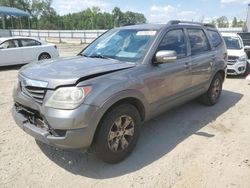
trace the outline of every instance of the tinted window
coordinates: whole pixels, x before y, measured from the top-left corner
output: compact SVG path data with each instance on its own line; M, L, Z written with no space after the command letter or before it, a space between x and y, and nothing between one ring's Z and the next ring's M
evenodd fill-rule
M216 31L214 31L208 30L209 37L212 43L213 47L215 47L219 46L222 42L222 40L218 32Z
M176 52L178 57L178 58L185 57L187 49L185 39L183 30L179 29L177 30L172 30L170 31L165 35L158 48L158 51L163 50L172 50Z
M210 46L209 45L208 40L203 30L199 29L188 29L188 34L190 42L192 55L199 54L204 52L210 50Z
M32 46L36 46L41 45L41 43L35 40L29 39L21 39L21 42L23 47Z
M238 33L241 37L243 41L244 45L250 45L250 33Z
M5 49L10 48L14 48L18 47L18 41L16 40L9 40L1 44L1 47Z
M223 37L227 47L227 49L232 49L239 50L243 48L243 43L242 45L241 41L239 37L224 37L226 36Z

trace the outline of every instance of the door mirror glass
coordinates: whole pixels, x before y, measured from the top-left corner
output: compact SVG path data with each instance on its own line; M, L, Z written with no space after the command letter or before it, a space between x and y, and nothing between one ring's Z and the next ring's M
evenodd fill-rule
M156 59L155 63L157 64L168 63L172 63L176 62L177 56L176 52L175 51L167 50L160 50L162 51L158 51L155 56L155 61Z
M246 50L250 50L250 46L247 45L243 48Z

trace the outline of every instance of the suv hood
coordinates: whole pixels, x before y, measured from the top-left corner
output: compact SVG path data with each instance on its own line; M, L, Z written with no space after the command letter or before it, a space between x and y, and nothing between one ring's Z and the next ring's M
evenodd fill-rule
M104 74L134 67L137 65L134 63L126 62L122 62L114 60L93 58L90 58L78 56L77 57L54 59L56 60L47 60L46 62L42 61L34 63L29 64L23 67L19 72L20 76L25 77L32 80L47 82L47 87L52 89L57 87L61 85L71 85L76 83L79 79L83 79L86 77L93 77Z
M234 50L228 49L227 52L228 52L228 56L235 56L240 57L246 55L245 51L242 49L238 50Z

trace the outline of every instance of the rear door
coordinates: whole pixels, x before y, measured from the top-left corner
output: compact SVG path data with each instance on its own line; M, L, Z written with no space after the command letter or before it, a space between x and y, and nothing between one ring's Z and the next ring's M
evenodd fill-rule
M19 39L21 45L21 49L23 60L25 63L29 63L33 61L37 61L40 54L41 43L39 41L31 39Z
M208 38L204 30L200 28L187 28L187 32L190 45L192 61L191 65L192 75L192 86L195 87L203 87L204 85L209 79L210 78L212 69L212 65L215 60L215 53L212 49L209 42Z
M14 39L13 39L3 42L0 46L0 66L10 65L21 64L23 63L21 50L18 44L18 40Z

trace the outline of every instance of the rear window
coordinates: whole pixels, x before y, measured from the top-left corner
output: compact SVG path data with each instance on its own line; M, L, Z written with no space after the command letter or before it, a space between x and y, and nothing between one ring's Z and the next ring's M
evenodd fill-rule
M188 29L188 34L191 47L191 51L192 55L194 55L209 51L210 50L210 46L208 42L208 40L203 30L199 29Z
M35 40L31 39L21 39L22 46L25 47L32 46L36 46L41 45L41 43Z
M214 47L218 47L222 42L222 40L218 32L216 31L214 31L208 30L208 34L213 46Z

